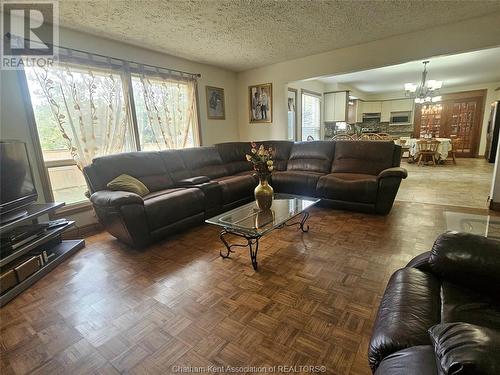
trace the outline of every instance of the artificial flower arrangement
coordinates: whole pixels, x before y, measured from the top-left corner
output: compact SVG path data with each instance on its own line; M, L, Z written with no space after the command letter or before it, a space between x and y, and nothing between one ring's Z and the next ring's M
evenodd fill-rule
M267 180L274 168L273 161L273 150L270 146L267 150L262 143L258 148L255 142L251 142L251 153L246 155L246 159L253 164L253 167L257 175L260 180Z

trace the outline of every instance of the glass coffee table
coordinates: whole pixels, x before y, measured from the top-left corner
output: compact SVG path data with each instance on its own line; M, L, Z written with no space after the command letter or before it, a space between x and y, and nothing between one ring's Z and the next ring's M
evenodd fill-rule
M206 223L213 224L222 227L220 238L226 248L226 252L220 251L220 256L225 259L230 257L230 254L234 252L233 247L248 247L253 268L257 271L257 256L259 241L261 237L275 229L280 229L286 226L298 225L303 232L308 232L309 226L305 224L310 214L306 210L317 203L321 199L285 194L275 194L271 208L268 210L260 210L254 201L229 211L206 220ZM233 235L246 239L246 244L236 243L231 245L225 238L226 235ZM291 221L301 215L300 220Z

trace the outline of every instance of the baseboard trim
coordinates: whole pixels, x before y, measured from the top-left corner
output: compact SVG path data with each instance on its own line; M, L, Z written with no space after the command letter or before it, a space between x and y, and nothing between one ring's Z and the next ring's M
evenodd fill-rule
M492 210L496 211L500 211L500 202L495 202L491 200L490 199L489 205L489 209Z
M103 230L102 226L98 223L94 223L81 226L76 226L65 231L61 238L65 239L78 239L82 238L87 237L100 232Z

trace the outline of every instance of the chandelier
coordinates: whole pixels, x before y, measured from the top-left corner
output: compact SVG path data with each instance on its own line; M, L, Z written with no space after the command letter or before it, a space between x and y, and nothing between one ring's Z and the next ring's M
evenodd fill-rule
M421 81L419 85L412 83L404 83L405 92L405 96L409 97L414 98L416 104L420 104L434 102L438 102L442 100L442 98L439 94L439 90L442 86L442 81L430 80L426 80L427 76L427 65L430 61L423 61L424 69L422 73L422 77Z

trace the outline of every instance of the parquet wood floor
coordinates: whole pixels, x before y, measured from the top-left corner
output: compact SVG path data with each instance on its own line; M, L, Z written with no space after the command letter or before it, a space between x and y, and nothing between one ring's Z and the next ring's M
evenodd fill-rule
M165 374L174 372L174 366L222 366L325 365L329 374L369 374L366 352L373 322L381 296L391 273L406 264L413 256L429 249L435 237L446 229L443 212L450 207L398 202L389 216L384 217L316 208L311 209L310 232L305 234L294 228L278 230L263 238L259 252L259 272L253 272L247 252L239 252L224 261L218 254L221 247L217 228L205 225L189 230L141 252L129 249L104 232L86 239L88 246L1 310L1 374ZM462 212L485 213L482 209L454 209Z

